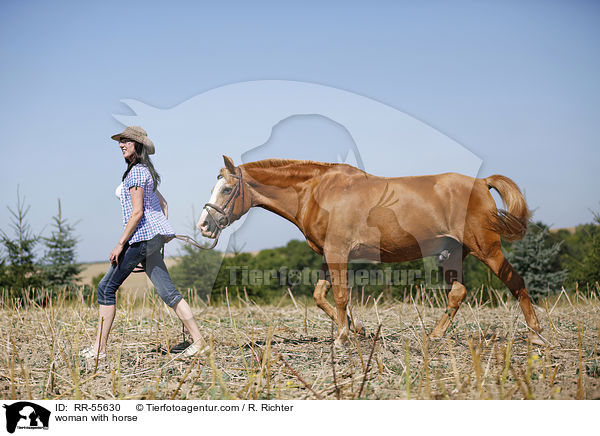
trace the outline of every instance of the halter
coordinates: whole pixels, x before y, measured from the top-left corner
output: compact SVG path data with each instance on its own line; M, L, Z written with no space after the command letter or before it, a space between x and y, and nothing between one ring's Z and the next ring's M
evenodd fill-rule
M214 248L218 242L218 239L221 231L230 225L232 221L234 205L235 205L235 200L240 194L242 199L242 209L245 203L244 196L242 170L238 166L238 175L231 174L232 177L238 180L222 207L212 203L206 203L203 208L207 213L207 214L217 227L217 231L214 242L208 249ZM213 211L220 215L216 217L213 215Z

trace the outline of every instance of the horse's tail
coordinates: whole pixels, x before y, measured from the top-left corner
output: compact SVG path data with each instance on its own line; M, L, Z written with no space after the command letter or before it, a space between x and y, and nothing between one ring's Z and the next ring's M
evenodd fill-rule
M501 235L506 241L515 241L523 238L527 230L529 219L531 215L524 197L516 184L510 179L501 175L493 175L484 179L487 184L489 189L494 188L499 194L507 210L500 210L491 212L490 223L490 228Z

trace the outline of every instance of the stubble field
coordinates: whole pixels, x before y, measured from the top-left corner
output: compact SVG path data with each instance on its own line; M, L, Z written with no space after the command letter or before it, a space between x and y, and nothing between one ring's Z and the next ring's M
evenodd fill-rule
M351 301L352 317L366 326L366 335L351 334L350 343L341 349L332 346L332 322L310 300L294 298L286 290L277 304L260 306L236 293L225 293L224 303L207 305L199 299L189 298L199 325L211 346L207 354L183 360L166 351L182 339L181 325L173 312L154 296L150 289L141 292L120 294L116 319L109 342L107 358L87 363L78 357L79 350L92 342L97 322L97 307L91 299L66 300L60 296L42 307L31 302L15 303L2 298L0 309L0 327L3 333L0 354L0 397L4 399L411 399L600 399L600 303L597 290L560 295L535 307L548 344L542 348L526 343L527 331L520 309L512 297L492 290L495 304L483 303L484 290L471 292L443 340L429 340L427 336L443 312L443 292L416 292L401 299L365 298L355 293Z

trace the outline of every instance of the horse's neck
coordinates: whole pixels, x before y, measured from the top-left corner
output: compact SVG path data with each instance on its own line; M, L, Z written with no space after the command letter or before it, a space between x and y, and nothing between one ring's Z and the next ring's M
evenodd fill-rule
M302 198L307 191L301 186L311 179L320 175L325 170L317 164L291 164L286 166L266 167L250 167L245 168L247 174L246 181L252 192L252 205L262 207L287 219L301 228L301 224L298 220L298 208L304 203Z

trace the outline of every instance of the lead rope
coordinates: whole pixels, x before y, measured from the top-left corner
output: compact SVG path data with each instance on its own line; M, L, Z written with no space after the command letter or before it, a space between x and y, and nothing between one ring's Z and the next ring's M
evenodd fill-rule
M175 238L196 247L197 248L205 250L210 250L214 248L218 242L218 237L214 239L213 243L209 246L203 245L201 244L191 237L187 235L175 235Z
M208 247L198 242L190 236L186 235L176 235L173 237L186 243L202 250L210 250L214 248L218 242L219 236L222 230L230 224L230 217L226 210L228 204L238 196L236 195L241 195L242 199L242 209L245 203L243 184L242 178L243 174L241 168L238 168L238 174L230 176L238 180L230 196L222 207L207 202L204 207L207 209L208 214L215 223L218 229L218 233L216 235L212 244ZM221 214L225 218L226 222L222 223L212 215L210 208ZM139 265L132 271L136 273L146 272L143 265ZM161 255L164 260L164 245L161 251Z

